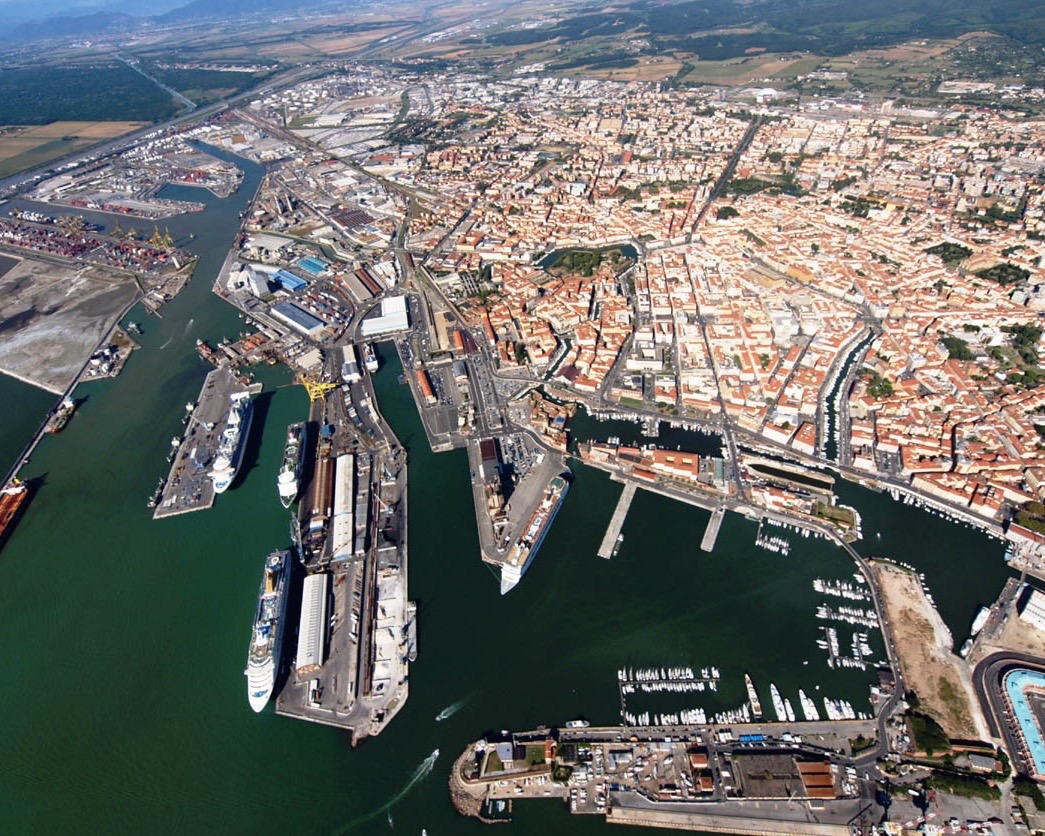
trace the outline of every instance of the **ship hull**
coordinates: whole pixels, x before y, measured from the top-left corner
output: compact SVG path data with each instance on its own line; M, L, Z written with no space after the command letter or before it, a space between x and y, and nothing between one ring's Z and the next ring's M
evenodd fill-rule
M300 480L305 450L304 435L304 423L297 423L288 426L288 438L284 453L283 464L277 479L277 488L282 507L289 509L298 497L300 490Z
M224 493L234 482L243 458L252 423L253 413L252 403L247 399L240 421L239 433L227 467L212 471L212 476L215 492L219 494Z
M512 565L506 562L501 568L500 594L505 595L519 583L522 577L529 568L553 523L562 505L569 488L569 483L563 480L563 486L553 506L547 513L547 518L542 524L540 531L521 566Z
M272 695L280 662L284 616L289 596L287 592L291 564L289 552L280 552L267 557L263 572L256 613L245 673L247 681L248 702L255 713L262 711Z

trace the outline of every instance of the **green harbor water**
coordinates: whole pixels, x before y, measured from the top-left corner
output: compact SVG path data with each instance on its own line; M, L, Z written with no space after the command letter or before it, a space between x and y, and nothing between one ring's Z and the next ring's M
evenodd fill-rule
M76 394L87 399L62 433L44 440L22 473L36 482L35 494L0 555L0 648L0 798L4 833L387 833L487 833L485 826L458 818L449 803L445 782L450 764L465 745L490 730L527 728L583 716L598 724L619 720L618 667L717 666L723 678L718 694L670 695L688 701L642 706L654 711L733 708L744 700L743 672L750 672L766 702L770 680L797 705L797 690L849 699L864 711L872 671L830 670L818 646L813 577L850 579L855 568L841 551L821 541L796 538L789 558L755 548L755 523L727 515L713 555L698 550L708 513L640 491L630 511L619 556L607 562L595 554L621 488L597 471L579 466L562 510L530 571L516 589L502 598L494 572L480 562L465 453L431 454L391 346L383 345L376 385L381 409L410 453L410 595L419 602L419 657L411 667L409 702L385 733L352 749L347 733L249 710L242 673L264 555L287 544L287 518L274 489L286 424L306 416L307 397L279 367L257 370L264 385L238 486L205 512L154 522L146 504L188 402L195 399L208 368L196 356L195 339L235 338L243 323L210 289L262 170L241 162L248 174L242 190L226 201L207 197L207 212L171 220L171 232L202 257L192 283L155 319L135 310L129 318L143 323L142 346L116 381L84 384ZM965 630L978 602L995 595L1007 575L998 543L864 489L845 486L842 495L864 513L865 549L920 566L952 630ZM54 401L52 396L4 378L0 454L12 461ZM604 832L602 819L570 816L555 801L518 804L511 833ZM197 190L168 190L165 195L201 198ZM598 421L578 428L597 438ZM434 717L451 706L457 710L442 723Z

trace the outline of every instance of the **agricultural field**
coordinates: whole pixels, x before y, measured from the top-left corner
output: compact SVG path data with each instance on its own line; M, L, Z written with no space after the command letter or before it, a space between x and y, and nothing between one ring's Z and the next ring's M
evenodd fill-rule
M81 122L61 121L39 126L8 126L0 128L0 177L19 172L61 157L108 139L119 137L147 124L143 122Z

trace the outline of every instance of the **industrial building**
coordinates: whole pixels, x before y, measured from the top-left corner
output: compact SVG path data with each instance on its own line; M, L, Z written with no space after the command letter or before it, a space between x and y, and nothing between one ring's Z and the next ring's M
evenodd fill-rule
M306 336L314 337L327 325L322 320L289 301L282 301L272 306L270 310L273 316Z
M361 322L361 333L364 338L392 333L410 328L406 296L400 295L382 299L380 306L381 310L380 315L366 318Z
M355 472L355 455L348 453L337 457L334 497L334 511L331 529L331 559L342 560L352 557L354 549L354 537L355 533L354 518L355 492L354 488Z
M325 660L325 654L329 576L326 572L306 576L304 583L297 645L296 670L299 677L305 677L320 670Z
M1030 624L1039 630L1045 631L1045 594L1027 585L1020 597L1017 607L1020 619Z

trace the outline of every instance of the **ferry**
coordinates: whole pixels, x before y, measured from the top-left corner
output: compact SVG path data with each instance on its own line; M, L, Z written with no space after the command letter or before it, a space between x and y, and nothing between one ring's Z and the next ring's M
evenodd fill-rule
M247 679L248 697L251 708L259 713L266 705L271 695L279 669L283 620L288 598L287 583L290 566L289 551L271 553L266 559L258 601L252 637L248 652L247 667L244 672Z
M990 615L990 607L981 607L977 613L972 623L970 633L971 637L975 637L982 629L985 625Z
M501 569L501 580L500 591L503 596L517 585L533 560L553 522L568 490L568 483L562 474L552 479L541 502L528 521L524 533L512 548Z
M572 720L565 723L565 728L570 729L581 729L590 727L590 722L582 719Z
M748 697L753 715L756 720L761 720L763 715L760 700L753 684L750 674L744 673L744 679Z
M364 347L364 366L367 371L373 373L378 370L378 361L372 343L366 343Z
M299 422L292 424L288 427L286 443L282 465L277 478L277 486L280 500L284 508L289 508L298 496L300 485L300 479L305 448L304 439L304 423Z

